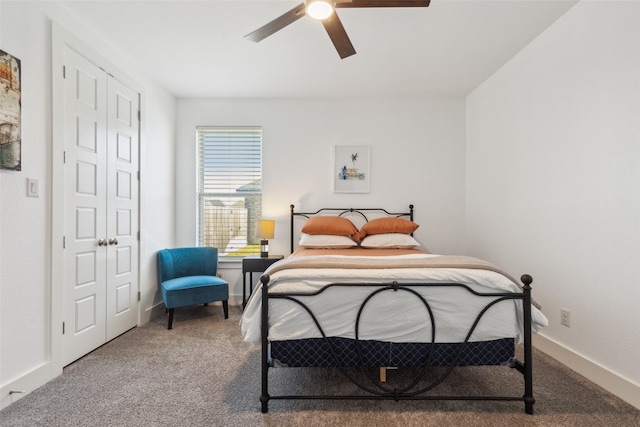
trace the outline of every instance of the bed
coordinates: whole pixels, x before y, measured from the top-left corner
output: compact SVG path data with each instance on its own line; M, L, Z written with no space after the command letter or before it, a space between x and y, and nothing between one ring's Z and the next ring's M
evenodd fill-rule
M527 414L533 414L532 355L531 334L549 323L531 297L532 276L522 275L521 284L499 268L483 260L470 257L436 255L423 250L412 235L419 225L415 223L413 205L405 212L391 212L379 208L349 209L323 208L314 212L298 212L292 204L290 208L291 255L269 267L248 301L241 320L241 329L245 341L262 345L262 382L261 403L263 412L267 412L269 400L292 399L492 400L522 401ZM457 366L508 366L522 373L524 393L516 396L438 395L438 387ZM269 371L275 367L303 367L336 368L358 387L358 393L323 395L278 395L269 391ZM388 368L412 373L403 384L390 386L386 381ZM522 348L522 361L515 357L517 345Z

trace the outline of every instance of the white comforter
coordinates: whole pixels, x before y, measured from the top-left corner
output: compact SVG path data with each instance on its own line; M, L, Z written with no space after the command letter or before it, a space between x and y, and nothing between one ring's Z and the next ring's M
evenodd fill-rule
M491 270L463 268L375 268L361 269L339 268L296 268L276 271L270 275L270 293L315 291L330 283L356 283L360 282L381 283L427 283L450 282L466 284L478 292L520 292L519 287L504 275ZM368 301L362 313L358 331L359 340L371 339L394 342L431 342L432 323L424 303L410 292L388 290L378 294ZM433 313L435 328L435 343L464 341L477 316L491 299L478 297L461 288L443 287L415 287L414 289L424 297ZM315 315L326 336L355 338L357 313L363 301L375 288L364 287L334 287L316 296L296 297L307 305ZM322 336L310 315L296 304L288 300L272 299L269 304L269 340L316 338ZM517 300L508 300L497 303L487 311L478 324L469 340L480 341L513 337L522 342L522 302ZM261 289L259 284L249 300L240 322L244 341L260 344ZM548 326L548 320L538 309L532 307L532 329L535 333L540 326ZM399 255L398 259L410 257L438 257L431 254ZM377 257L367 257L375 264ZM390 257L378 257L386 261Z

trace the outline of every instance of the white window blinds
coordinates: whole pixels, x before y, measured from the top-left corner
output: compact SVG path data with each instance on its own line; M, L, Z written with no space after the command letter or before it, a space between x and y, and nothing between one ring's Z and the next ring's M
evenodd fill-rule
M217 247L221 256L242 256L260 254L259 240L256 236L257 219L261 217L262 185L262 129L253 127L233 128L197 127L198 156L198 244L202 246Z

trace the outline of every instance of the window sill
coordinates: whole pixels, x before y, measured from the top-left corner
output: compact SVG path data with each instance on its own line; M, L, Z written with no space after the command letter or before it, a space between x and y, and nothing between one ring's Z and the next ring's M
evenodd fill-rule
M219 265L228 268L236 267L240 268L244 257L220 257L219 260Z

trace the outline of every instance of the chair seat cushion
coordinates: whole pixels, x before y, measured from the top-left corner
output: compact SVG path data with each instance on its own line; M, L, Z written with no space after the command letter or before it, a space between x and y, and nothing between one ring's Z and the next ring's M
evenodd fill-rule
M203 287L220 285L224 285L228 286L228 283L222 279L216 276L208 276L201 275L197 276L188 276L171 279L163 282L161 286L169 291L179 290L189 288Z
M166 307L171 308L182 307L216 301L221 301L228 300L228 283L217 276L186 276L167 280L161 283L161 291Z

